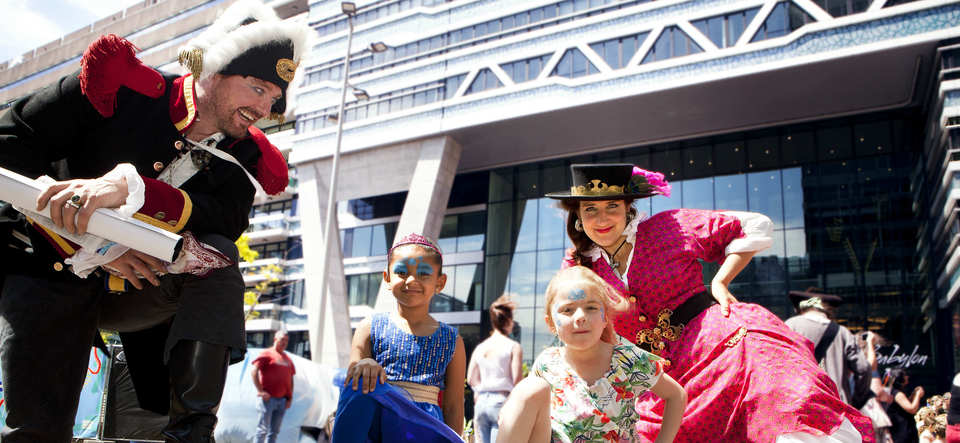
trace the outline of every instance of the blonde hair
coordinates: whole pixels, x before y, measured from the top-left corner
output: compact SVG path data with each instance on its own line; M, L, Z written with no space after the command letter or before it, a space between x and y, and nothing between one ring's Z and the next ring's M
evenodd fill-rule
M609 343L615 343L612 318L612 314L625 311L628 307L626 300L610 285L589 268L578 265L560 270L551 280L546 291L545 300L546 322L552 331L554 327L551 307L559 289L570 282L576 282L583 285L592 286L596 289L596 293L601 297L608 323L600 339Z

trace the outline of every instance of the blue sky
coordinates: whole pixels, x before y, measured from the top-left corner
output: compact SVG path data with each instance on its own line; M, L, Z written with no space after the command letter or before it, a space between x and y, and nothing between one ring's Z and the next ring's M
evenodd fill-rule
M98 19L112 14L143 0L0 0L0 63L20 57L23 53L52 41L75 30L92 23Z

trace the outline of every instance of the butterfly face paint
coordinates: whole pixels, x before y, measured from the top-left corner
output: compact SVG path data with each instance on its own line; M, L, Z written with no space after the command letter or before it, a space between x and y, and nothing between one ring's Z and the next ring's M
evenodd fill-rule
M395 262L391 272L395 274L406 274L407 272L407 266L404 262L403 260L399 260Z
M429 264L418 259L418 263L416 268L417 276L428 276L433 274L433 267Z
M582 289L571 289L568 296L568 299L572 301L577 301L582 300L584 299L586 295L584 290Z

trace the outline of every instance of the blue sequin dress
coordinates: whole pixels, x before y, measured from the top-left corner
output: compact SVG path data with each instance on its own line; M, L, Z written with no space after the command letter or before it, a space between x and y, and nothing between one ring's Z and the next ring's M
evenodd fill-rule
M463 441L443 422L442 408L434 404L412 401L411 396L404 389L385 384L378 384L376 389L365 395L349 387L342 387L334 430L334 441L347 443L382 441L437 442L459 442ZM437 387L443 391L447 365L451 362L456 345L457 329L441 322L435 332L428 336L415 336L400 329L385 312L372 316L370 337L373 357L384 368L389 382L408 382ZM342 386L343 374L334 380L338 386Z
M452 327L441 322L435 332L428 336L415 336L400 329L390 318L389 314L379 313L373 316L371 324L371 337L373 357L384 369L389 381L409 382L438 387L441 391L445 388L444 381L447 366L452 358L456 343L457 331ZM417 406L439 419L443 420L442 410L436 405L427 403L417 402Z

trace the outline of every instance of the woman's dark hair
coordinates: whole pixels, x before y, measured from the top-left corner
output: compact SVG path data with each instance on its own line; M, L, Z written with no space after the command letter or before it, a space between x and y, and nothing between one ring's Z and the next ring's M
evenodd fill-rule
M513 311L517 305L506 295L502 295L492 303L489 309L490 320L493 328L505 335L509 335L508 327L513 323Z
M907 374L905 370L901 368L897 368L895 369L891 369L887 372L887 376L892 380L892 386L900 391L906 385L905 378Z
M580 200L576 199L564 199L560 201L560 207L568 212L566 227L567 234L574 246L576 251L573 257L578 264L586 264L587 262L585 254L594 244L585 232L576 230L574 225L579 217ZM637 211L631 204L636 200L633 198L622 199L628 209L627 223L629 223L631 217L637 217Z

